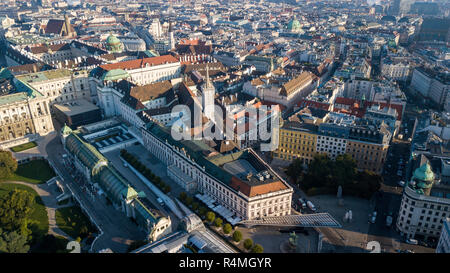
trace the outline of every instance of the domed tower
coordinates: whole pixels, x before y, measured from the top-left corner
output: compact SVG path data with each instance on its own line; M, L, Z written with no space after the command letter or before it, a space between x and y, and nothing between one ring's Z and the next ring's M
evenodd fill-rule
M105 46L108 52L113 53L121 53L123 50L123 45L122 43L115 35L111 34L107 37L105 44Z
M71 128L65 123L63 127L61 128L60 135L62 144L65 145L65 141L67 137L68 136L73 132Z
M296 16L294 16L294 18L290 21L289 22L287 26L288 31L291 32L295 33L300 32L301 28L301 24L300 23L296 18Z
M426 195L430 195L430 192L432 187L435 180L435 175L431 168L430 164L427 162L418 168L414 171L412 179L415 183L414 187L417 193Z

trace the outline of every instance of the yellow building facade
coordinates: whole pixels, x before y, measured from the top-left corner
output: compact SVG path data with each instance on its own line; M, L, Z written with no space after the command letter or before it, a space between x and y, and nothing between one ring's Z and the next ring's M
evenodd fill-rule
M300 123L296 122L286 122L281 129L280 127L279 145L278 149L273 153L274 158L278 158L284 160L290 161L296 158L304 159L304 163L308 164L312 161L315 154L315 150L317 138L315 131L316 126L309 124Z

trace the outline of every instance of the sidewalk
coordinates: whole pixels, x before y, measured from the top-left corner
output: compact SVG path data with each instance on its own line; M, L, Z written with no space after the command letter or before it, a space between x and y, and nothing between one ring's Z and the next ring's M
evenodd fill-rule
M48 233L55 236L61 236L73 242L74 238L72 238L57 226L56 221L56 209L71 206L71 204L68 204L60 206L57 204L56 197L52 196L51 189L46 183L40 184L37 185L19 181L8 181L7 183L19 184L27 186L31 188L36 191L41 198L46 208L49 222L49 229Z

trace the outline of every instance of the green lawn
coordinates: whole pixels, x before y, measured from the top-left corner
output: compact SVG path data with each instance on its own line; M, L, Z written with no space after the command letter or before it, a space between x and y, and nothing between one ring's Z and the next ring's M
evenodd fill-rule
M32 222L30 229L33 231L32 235L34 240L44 236L47 234L49 227L48 217L46 209L40 197L35 190L27 186L23 185L8 183L0 183L0 196L8 195L7 194L16 188L21 190L25 190L31 193L35 196L35 203L33 207L33 211L30 218Z
M9 149L13 152L19 152L33 148L37 146L36 142L32 141L32 142L25 143L17 146L12 147Z
M44 183L51 178L55 176L55 172L53 170L46 161L42 159L37 159L39 160L34 160L24 164L19 165L15 173L8 178L2 180L11 181L21 181L35 184L39 184Z
M82 234L82 227L86 227L88 232L96 232L95 228L91 223L88 217L84 214L79 206L72 206L70 207L60 208L56 210L56 222L58 226L62 230L74 239L78 237L83 238L89 234Z

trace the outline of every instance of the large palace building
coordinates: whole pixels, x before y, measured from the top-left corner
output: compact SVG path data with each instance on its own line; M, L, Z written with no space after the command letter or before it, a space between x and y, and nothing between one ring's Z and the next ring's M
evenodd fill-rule
M227 211L229 216L227 220L231 222L236 222L240 219L247 220L256 219L262 217L290 215L293 189L267 164L251 149L221 153L212 148L203 141L197 140L186 140L176 141L171 137L170 128L164 127L156 123L151 122L142 128L143 143L146 148L167 166L168 175L183 188L187 191L194 193L199 193L221 206Z

